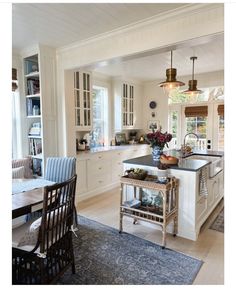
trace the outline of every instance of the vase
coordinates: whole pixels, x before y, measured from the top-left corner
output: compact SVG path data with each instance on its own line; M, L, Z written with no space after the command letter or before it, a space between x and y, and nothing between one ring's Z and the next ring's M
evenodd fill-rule
M158 146L154 146L152 150L152 155L153 161L160 161L160 157L163 153L163 148L162 148Z

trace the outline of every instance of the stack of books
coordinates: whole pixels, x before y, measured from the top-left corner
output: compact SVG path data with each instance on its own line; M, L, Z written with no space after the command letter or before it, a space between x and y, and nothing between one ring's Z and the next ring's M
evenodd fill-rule
M33 123L29 131L29 136L41 136L41 123L39 122L35 123Z

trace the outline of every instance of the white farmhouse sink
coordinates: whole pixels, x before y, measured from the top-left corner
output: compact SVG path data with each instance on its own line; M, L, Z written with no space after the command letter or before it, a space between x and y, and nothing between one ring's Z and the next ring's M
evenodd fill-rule
M187 157L185 159L202 160L206 160L211 162L211 163L209 167L209 174L210 178L214 176L218 173L223 169L223 158L219 156L200 155L195 154Z
M213 162L221 159L221 157L220 156L216 156L200 155L191 155L185 158L186 159L194 159L201 160L205 160Z

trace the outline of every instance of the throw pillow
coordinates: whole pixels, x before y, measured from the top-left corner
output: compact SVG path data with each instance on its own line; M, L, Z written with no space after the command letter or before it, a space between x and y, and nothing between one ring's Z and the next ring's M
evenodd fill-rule
M24 166L20 166L22 167L12 168L12 177L13 179L20 178L24 178L25 170Z
M28 157L24 158L12 160L12 168L17 168L23 166L25 167L25 171L24 176L26 178L33 178L32 163L32 159L31 157Z

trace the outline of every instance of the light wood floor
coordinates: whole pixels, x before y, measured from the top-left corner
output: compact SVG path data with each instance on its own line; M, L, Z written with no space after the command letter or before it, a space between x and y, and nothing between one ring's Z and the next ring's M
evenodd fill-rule
M172 249L202 260L204 263L199 272L194 282L197 285L220 285L224 284L224 234L217 231L208 229L209 226L223 207L223 199L202 227L198 240L196 242L178 237L174 237L167 233L167 247ZM118 229L119 225L119 187L113 190L96 196L78 203L77 208L79 214L101 223ZM139 237L161 245L161 239L162 235L160 231L142 224L133 225L132 221L128 218L124 216L123 230Z

